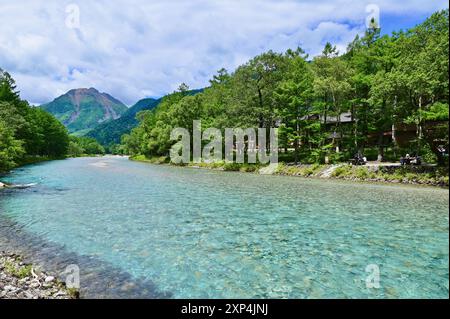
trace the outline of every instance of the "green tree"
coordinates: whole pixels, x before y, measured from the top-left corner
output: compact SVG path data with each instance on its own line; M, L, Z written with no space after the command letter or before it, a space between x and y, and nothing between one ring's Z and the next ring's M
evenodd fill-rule
M329 117L333 116L337 119L334 127L332 130L333 135L331 145L335 147L339 150L344 137L344 132L341 123L341 114L349 109L349 99L352 88L350 83L350 79L352 75L352 70L349 64L343 59L339 57L337 49L329 43L327 43L321 55L313 60L313 69L315 73L314 86L315 93L318 99L317 104L323 123L323 130L327 129Z
M87 137L70 136L68 148L68 155L74 157L85 155L104 155L105 151L104 147L99 144L95 139Z
M15 139L14 134L14 130L10 127L0 118L0 171L6 171L14 167L18 164L25 152L22 146L22 142Z
M300 146L311 148L312 144L309 138L310 128L307 124L309 118L315 111L312 109L314 76L306 59L308 57L302 49L298 48L296 51L288 50L286 54L288 65L284 80L279 85L275 93L275 97L278 103L277 112L283 124L280 128L280 133L282 141L286 150L291 143L294 145L294 161L298 164L299 156Z
M48 157L66 157L69 142L66 128L55 118L50 114L41 109L29 107L28 102L21 100L14 81L8 73L0 69L0 120L2 123L2 133L0 137L0 151L2 154L1 159L0 170L17 165L25 161L27 157L41 156Z

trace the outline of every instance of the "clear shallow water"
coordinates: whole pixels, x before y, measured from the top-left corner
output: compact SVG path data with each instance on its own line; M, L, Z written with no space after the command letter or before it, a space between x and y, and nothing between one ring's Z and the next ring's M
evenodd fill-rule
M23 168L3 179L16 183L39 183L32 189L0 192L0 235L7 229L39 240L34 249L43 249L53 245L48 255L60 254L59 266L63 266L65 254L75 254L82 273L81 283L83 290L97 284L93 268L103 267L101 277L107 277L112 284L117 278L117 271L125 273L137 285L145 281L152 288L146 297L201 298L448 298L449 276L449 190L328 181L232 173L149 165L118 158L83 158L51 162ZM381 289L366 289L366 268L369 264L379 265L381 273ZM111 290L120 290L122 298L127 296L127 288L111 286Z

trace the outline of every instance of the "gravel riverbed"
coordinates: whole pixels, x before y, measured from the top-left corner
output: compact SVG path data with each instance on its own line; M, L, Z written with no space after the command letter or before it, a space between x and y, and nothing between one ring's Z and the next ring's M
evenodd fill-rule
M0 251L0 299L75 299L79 297L77 291L66 288L65 284L59 281L53 276L42 271L32 265L26 264L22 262L22 258L16 254Z

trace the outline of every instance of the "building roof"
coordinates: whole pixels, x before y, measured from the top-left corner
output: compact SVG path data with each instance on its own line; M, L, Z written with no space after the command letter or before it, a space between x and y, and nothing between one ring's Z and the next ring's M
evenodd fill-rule
M333 124L338 123L339 120L341 124L342 123L350 123L354 122L351 112L345 112L343 113L342 113L338 116L328 116L326 121L328 125L329 124ZM320 119L323 124L325 121L324 117L320 115Z

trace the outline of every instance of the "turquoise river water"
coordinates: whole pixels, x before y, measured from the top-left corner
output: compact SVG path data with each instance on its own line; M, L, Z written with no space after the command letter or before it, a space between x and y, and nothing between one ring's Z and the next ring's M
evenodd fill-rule
M0 191L0 248L20 250L33 261L60 272L69 264L77 264L80 270L81 293L88 297L197 298L449 298L449 193L446 189L382 185L222 172L143 164L116 157L71 159L23 167L2 178L6 183L37 183L31 188ZM374 274L373 269L379 269L379 288L369 288L366 282Z

